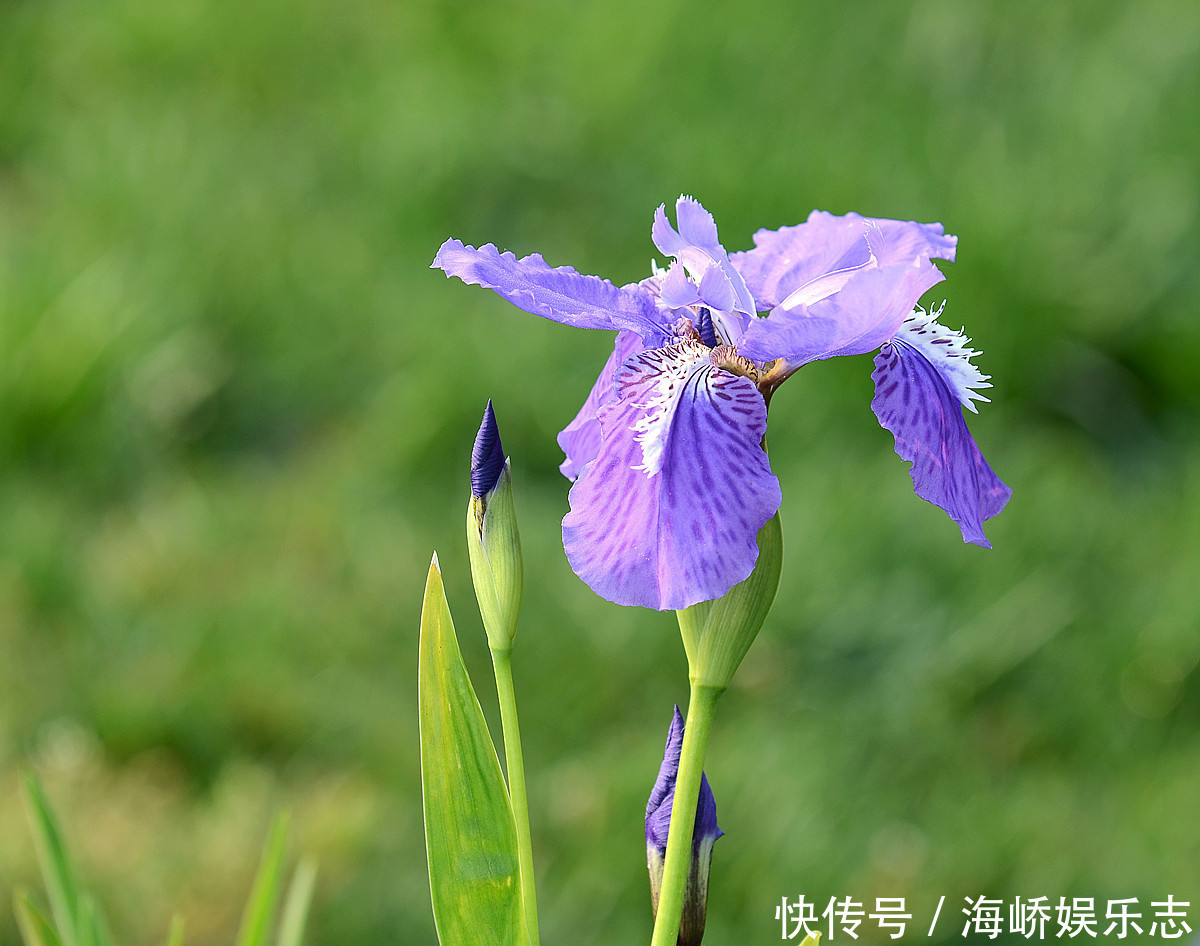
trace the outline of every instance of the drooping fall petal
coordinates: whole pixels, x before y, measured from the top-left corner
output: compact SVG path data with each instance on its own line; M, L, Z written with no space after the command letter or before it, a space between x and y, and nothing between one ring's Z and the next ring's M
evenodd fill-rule
M571 510L563 521L564 548L575 572L598 594L617 603L660 609L679 609L720 596L751 573L757 556L756 533L780 506L781 492L761 444L766 427L766 405L752 381L713 366L707 347L694 341L642 352L627 360L616 376L619 398L598 410L604 436L597 457L570 491Z
M564 476L574 481L598 454L602 433L596 411L615 397L615 379L617 371L627 358L645 347L635 332L620 332L615 339L614 347L583 405L572 422L558 434L557 440L566 457L559 467Z
M916 494L943 509L959 525L964 541L990 548L981 523L1002 510L1012 491L996 476L982 456L964 421L960 395L948 370L917 347L899 338L883 347L874 360L873 378L876 393L871 405L882 426L894 435L896 453L912 465L910 472Z

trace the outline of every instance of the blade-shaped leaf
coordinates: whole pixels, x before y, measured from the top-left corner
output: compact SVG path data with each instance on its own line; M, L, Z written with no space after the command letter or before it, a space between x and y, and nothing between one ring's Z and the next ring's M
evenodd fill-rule
M495 748L461 656L435 555L429 570L422 611L419 662L420 735L425 826L434 917L442 946L470 946L479 942L501 946L524 946L529 942L522 920L518 854L513 816Z
M284 906L279 936L277 942L278 946L301 946L316 875L316 863L310 858L304 858L298 866L291 881Z
M23 786L28 815L31 824L36 851L40 862L53 917L63 946L77 946L78 912L80 902L79 885L60 830L36 778L31 772L25 772Z
M77 915L77 934L78 946L101 946L99 936L94 899L87 893L81 895Z
M266 841L259 867L243 917L237 940L237 946L265 946L279 893L283 858L286 845L288 817L287 812L280 812L275 818Z
M185 925L184 918L178 914L173 915L168 937L167 946L183 946Z
M79 939L81 944L86 940L96 946L112 946L112 939L105 921L102 908L97 900L89 893L84 892L81 896L81 900L79 916Z
M19 928L26 946L62 946L61 942L48 920L33 904L26 890L17 890L14 896L15 911Z

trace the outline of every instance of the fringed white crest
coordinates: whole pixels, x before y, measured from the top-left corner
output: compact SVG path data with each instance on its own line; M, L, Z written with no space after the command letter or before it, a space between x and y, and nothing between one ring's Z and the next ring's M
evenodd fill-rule
M973 400L989 402L987 397L979 393L977 389L991 387L988 375L984 375L969 359L981 353L968 347L971 340L962 331L949 329L937 322L945 306L944 302L935 310L926 310L918 307L906 318L893 341L906 345L920 352L936 369L965 408L977 413Z

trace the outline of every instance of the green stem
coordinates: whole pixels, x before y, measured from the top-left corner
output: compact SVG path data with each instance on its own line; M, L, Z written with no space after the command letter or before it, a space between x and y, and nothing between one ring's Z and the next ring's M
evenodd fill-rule
M676 946L692 858L692 839L705 753L715 711L716 702L724 688L696 684L692 682L668 836L663 877L651 946Z
M492 649L491 653L497 685L497 692L500 709L511 805L514 817L517 838L523 911L531 946L539 946L539 936L529 817L520 734L511 668L511 650Z

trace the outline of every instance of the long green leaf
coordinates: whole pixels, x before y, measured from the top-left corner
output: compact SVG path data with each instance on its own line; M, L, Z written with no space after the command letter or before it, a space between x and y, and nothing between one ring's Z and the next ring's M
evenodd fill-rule
M167 946L183 946L184 938L185 922L183 917L178 914L173 915L167 942Z
M420 733L425 827L434 918L441 946L525 946L528 942L522 919L518 856L514 821L500 765L481 710L461 656L435 554L428 573L422 612L419 658Z
M26 890L20 889L14 893L14 905L18 925L26 946L62 946L61 942L48 920L33 904Z
M112 946L112 939L107 928L100 905L92 895L85 891L81 895L78 917L78 935L80 946L89 943L93 946Z
M296 870L290 884L283 911L277 946L301 946L316 876L316 864L311 858L303 858Z
M244 914L236 946L265 946L274 914L279 892L283 859L287 838L288 814L280 811L275 817L266 842L260 864Z
M95 903L92 897L86 893L81 895L77 915L77 938L79 946L100 946L96 918Z
M77 946L80 897L79 885L60 830L36 778L30 771L23 776L23 786L28 814L32 829L35 847L41 866L53 917L63 946Z

